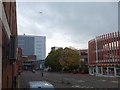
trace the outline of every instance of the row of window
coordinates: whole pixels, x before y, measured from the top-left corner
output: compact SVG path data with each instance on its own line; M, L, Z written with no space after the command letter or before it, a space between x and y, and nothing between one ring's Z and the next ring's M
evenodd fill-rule
M114 70L114 67L98 67L98 74L107 75L111 75L112 76L117 75L115 76L120 76L120 66L118 69L117 66ZM90 67L90 69L89 69L91 74L95 74L96 72L96 71L95 67Z

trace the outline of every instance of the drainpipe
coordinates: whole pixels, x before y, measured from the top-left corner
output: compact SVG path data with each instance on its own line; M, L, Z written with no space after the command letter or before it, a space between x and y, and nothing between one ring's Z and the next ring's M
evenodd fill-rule
M14 88L14 62L12 60L12 88Z

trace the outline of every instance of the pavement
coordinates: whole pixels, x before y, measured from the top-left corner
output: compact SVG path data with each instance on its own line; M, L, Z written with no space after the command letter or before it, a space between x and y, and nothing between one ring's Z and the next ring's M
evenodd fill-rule
M88 74L78 74L66 73L50 72L44 72L43 77L41 76L41 72L39 71L37 71L34 73L30 71L25 71L21 73L20 80L20 88L29 88L29 86L28 82L31 81L47 81L51 83L56 87L54 88L118 88L120 85L119 86L120 82L119 83L120 79L119 78L111 77L106 77L92 76Z

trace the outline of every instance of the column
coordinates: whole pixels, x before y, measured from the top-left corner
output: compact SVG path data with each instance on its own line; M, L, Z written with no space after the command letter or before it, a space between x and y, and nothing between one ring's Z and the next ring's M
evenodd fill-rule
M98 61L98 54L99 56L98 50L99 46L98 48L99 43L98 45L99 41L99 36L98 39L97 37L95 41L96 45L96 64L95 71L96 69L95 74L96 75L98 75L98 65L97 67Z
M118 33L118 62L120 62L120 30Z
M103 67L101 65L101 75L103 75Z
M115 32L115 59L117 64L118 58L118 53L117 55L118 51L117 49L119 49L117 47L117 43L118 39L117 36L117 32Z
M96 71L95 75L98 75L98 66L96 66Z
M109 67L107 67L107 75L109 75Z
M114 60L113 55L113 42L112 37L112 33L110 33L110 37L111 47L111 53L112 65L113 63L113 58Z
M108 61L109 63L110 61L110 51L111 53L110 49L111 51L110 47L111 49L110 44L110 34L108 34L108 46L109 50L108 48L109 53L107 54L109 54L108 58L109 56Z
M96 48L96 63L98 63L98 40L97 36L95 40L96 46L95 44Z
M116 76L116 67L114 67L114 76Z
M106 37L107 43L106 41L107 45L107 56L106 65L108 63L109 59L109 35L107 33L106 35L107 39Z
M113 50L114 62L115 65L115 43L114 42L115 42L114 38L115 40L114 33L112 33L113 38Z
M105 35L103 35L103 47L104 45L103 50L103 57L102 61L106 59L105 56L106 55L105 52Z

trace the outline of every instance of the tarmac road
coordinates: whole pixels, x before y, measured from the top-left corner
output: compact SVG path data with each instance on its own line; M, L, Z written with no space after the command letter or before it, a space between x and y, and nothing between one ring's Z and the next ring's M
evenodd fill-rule
M112 77L106 77L92 76L88 74L79 74L65 73L49 72L44 72L44 76L42 78L41 76L41 72L39 71L37 71L34 73L30 71L26 71L22 72L22 73L20 77L20 88L29 88L28 82L31 81L37 81L42 80L47 81L51 83L56 87L54 88L118 88L119 84L120 84L118 78Z

